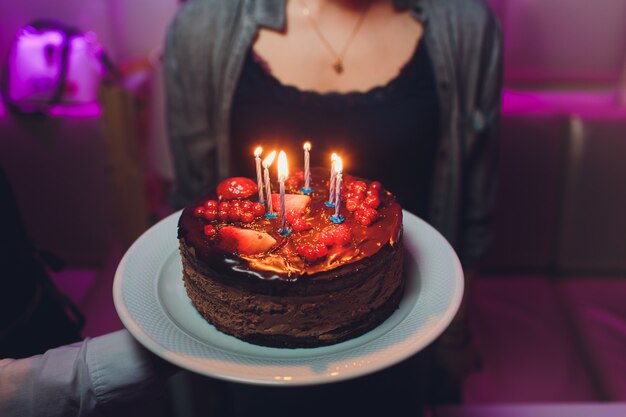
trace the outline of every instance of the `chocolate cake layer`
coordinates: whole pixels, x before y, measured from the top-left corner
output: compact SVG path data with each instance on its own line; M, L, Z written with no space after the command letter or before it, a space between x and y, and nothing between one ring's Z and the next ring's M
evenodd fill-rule
M186 248L182 248L185 287L192 302L203 317L221 331L246 341L260 345L291 348L325 346L356 337L379 325L397 308L403 293L402 261L403 253L402 244L380 251L370 259L366 268L338 275L333 279L281 284L291 288L300 287L288 296L285 288L280 295L256 292L254 286L229 285L220 277L199 273L197 262ZM340 288L335 284L342 283Z

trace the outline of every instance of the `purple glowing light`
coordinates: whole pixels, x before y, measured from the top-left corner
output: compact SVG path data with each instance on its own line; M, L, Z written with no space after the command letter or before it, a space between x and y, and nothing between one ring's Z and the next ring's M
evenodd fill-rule
M65 33L55 29L39 30L29 26L24 28L19 31L9 57L9 69L10 79L8 93L9 99L14 102L49 102L56 90L61 74L63 46L67 39ZM99 59L102 49L94 32L89 33L72 36L69 40L69 51L65 89L62 94L61 102L68 103L93 103L97 101L97 95L101 77L105 71Z

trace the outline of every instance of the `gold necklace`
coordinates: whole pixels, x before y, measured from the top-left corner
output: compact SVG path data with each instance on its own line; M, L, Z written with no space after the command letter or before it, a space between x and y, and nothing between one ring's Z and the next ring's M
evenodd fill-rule
M316 22L311 15L310 9L304 1L305 0L300 0L303 15L307 17L318 37L332 55L334 59L332 66L333 70L338 74L341 74L344 70L344 58L347 51L353 40L361 27L370 8L371 2L370 0L367 5L363 10L356 24L346 42L340 52L338 53L321 31Z

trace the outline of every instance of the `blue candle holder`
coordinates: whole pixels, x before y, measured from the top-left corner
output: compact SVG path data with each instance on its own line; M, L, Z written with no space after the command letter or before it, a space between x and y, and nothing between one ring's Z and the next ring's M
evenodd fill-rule
M310 188L302 188L301 191L303 194L308 195L312 194L312 191L314 191Z
M273 219L277 218L277 214L275 213L266 213L265 216L267 219Z
M280 228L279 232L281 235L286 236L290 235L292 231L292 229L286 227L285 229Z
M341 224L345 219L343 216L339 215L338 216L332 215L330 218L331 222L332 222L335 224Z
M335 206L334 203L327 201L324 203L327 207L332 208L336 207Z

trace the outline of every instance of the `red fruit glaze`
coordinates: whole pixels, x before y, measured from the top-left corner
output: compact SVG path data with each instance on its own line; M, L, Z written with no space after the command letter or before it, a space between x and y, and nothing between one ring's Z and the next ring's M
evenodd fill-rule
M248 178L242 177L234 177L225 180L220 183L217 188L217 193L220 199L224 200L243 199L251 196L258 192L258 188L256 182Z

